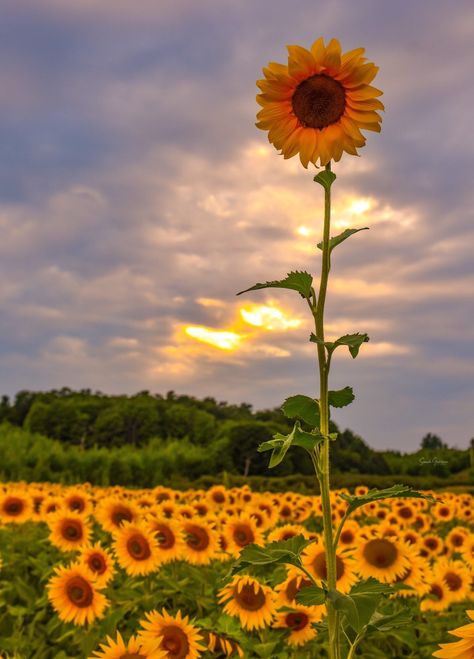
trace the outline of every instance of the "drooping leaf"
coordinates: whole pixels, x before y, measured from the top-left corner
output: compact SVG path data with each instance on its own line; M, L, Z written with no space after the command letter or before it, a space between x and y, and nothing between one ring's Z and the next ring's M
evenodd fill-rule
M340 234L334 237L331 237L329 241L329 252L331 253L336 246L344 241L352 235L360 231L369 229L369 227L362 227L364 228L349 229L351 228L346 229ZM317 244L318 249L323 249L323 243L321 242Z
M315 428L319 427L320 419L320 415L319 404L317 400L305 395L295 395L286 399L281 408L284 414L289 418L297 418Z
M310 341L319 344L324 344L327 349L329 354L332 354L337 347L342 346L348 346L349 351L353 358L357 357L361 344L370 340L366 333L360 334L361 333L348 334L341 337L334 341L326 341L324 342L313 333L310 336Z
M296 595L296 601L300 604L306 606L320 605L325 602L327 593L324 589L314 585L312 585L300 589Z
M313 278L312 275L305 271L291 271L285 279L279 280L268 281L264 283L258 283L251 287L237 293L237 295L250 291L266 288L281 288L295 290L305 297L309 299L311 295L311 290Z
M352 387L348 386L340 390L330 391L328 393L328 399L329 405L333 407L340 408L351 404L355 397L353 393Z
M359 617L356 605L353 599L348 595L343 594L338 591L329 591L328 597L332 602L335 609L344 614L348 624L357 632L359 629Z
M375 611L369 622L368 630L375 629L381 632L387 632L400 627L408 625L413 622L413 614L408 610L401 610L393 614L385 615Z
M336 174L329 170L323 170L316 175L313 180L323 186L324 190L329 190L332 184L336 179Z
M435 499L431 496L415 490L408 486L400 484L397 484L391 487L381 490L375 488L362 495L349 495L342 492L338 495L348 503L348 514L370 502L391 498L421 498L435 503Z
M272 454L270 458L269 468L273 468L282 462L288 450L292 445L300 447L311 453L314 449L324 438L319 431L315 430L311 432L301 430L299 421L296 421L292 430L287 436L277 432L272 439L262 443L258 447L258 451L261 452L272 450Z

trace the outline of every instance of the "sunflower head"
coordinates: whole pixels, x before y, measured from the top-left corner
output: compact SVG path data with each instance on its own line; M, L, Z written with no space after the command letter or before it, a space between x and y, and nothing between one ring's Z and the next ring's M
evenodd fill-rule
M270 62L263 70L265 78L257 81L261 93L257 95L257 101L262 107L257 116L257 127L268 131L268 139L287 159L299 153L302 164L307 167L309 162L323 166L332 160L339 161L343 152L358 156L357 149L365 145L365 139L360 130L380 131L381 118L377 111L385 108L377 98L382 92L370 85L379 68L365 59L363 47L342 54L338 39L333 39L325 46L323 39L319 37L308 50L298 45L288 46L288 65Z

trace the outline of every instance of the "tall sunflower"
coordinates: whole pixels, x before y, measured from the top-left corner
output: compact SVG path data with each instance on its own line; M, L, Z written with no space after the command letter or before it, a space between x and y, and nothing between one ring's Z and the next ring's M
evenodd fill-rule
M383 92L370 85L379 68L364 57L364 48L358 48L342 55L339 41L332 38L326 47L323 38L318 38L309 50L297 45L288 46L288 65L271 62L263 70L265 78L256 82L262 93L257 95L257 101L262 107L257 116L257 127L268 131L268 139L286 159L298 154L304 167L310 162L324 166L331 160L339 161L344 151L357 156L357 149L365 145L365 139L360 130L380 131L381 118L377 111L385 108L378 98Z
M48 597L61 620L79 625L83 625L103 616L104 611L108 604L105 596L96 589L96 585L92 575L85 566L78 564L73 564L68 567L61 566L56 569L56 573L50 580L48 584Z
M161 613L154 611L146 613L146 619L139 621L144 631L140 631L137 635L138 640L147 643L158 640L160 649L165 652L164 657L167 659L197 659L206 648L201 643L202 637L197 627L190 623L188 616L182 617L180 610L175 616L171 616L164 608Z

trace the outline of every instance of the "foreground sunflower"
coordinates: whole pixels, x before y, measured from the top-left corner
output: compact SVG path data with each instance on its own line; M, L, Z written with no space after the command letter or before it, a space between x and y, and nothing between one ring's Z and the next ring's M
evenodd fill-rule
M434 652L432 656L444 659L473 659L474 655L474 610L469 610L465 612L473 622L464 626L458 628L449 632L451 634L462 639L454 643L440 644L440 650Z
M79 625L90 623L97 618L101 618L108 604L105 596L96 589L96 585L92 575L84 565L74 564L68 567L61 566L56 569L56 573L50 580L48 584L48 597L61 620Z
M275 595L271 588L261 584L255 579L249 576L244 576L236 575L230 583L219 591L219 603L227 602L224 607L224 612L232 616L239 617L242 627L250 630L263 628L271 623L275 612Z
M140 641L132 635L127 645L118 631L115 642L111 637L107 637L107 644L100 644L100 650L96 650L89 659L166 659L167 656L166 652L160 649L158 640L154 642Z
M179 610L176 616L172 616L163 609L161 613L154 611L146 613L146 619L139 622L144 630L138 632L137 639L142 642L147 643L158 641L160 649L164 651L164 657L167 659L197 659L206 649L200 642L203 640L198 629L189 622L188 616L182 617Z
M338 39L332 39L325 47L323 38L318 38L309 50L297 45L288 46L288 65L271 62L262 70L266 78L256 82L262 93L257 95L257 102L263 107L257 116L258 120L257 127L268 131L268 139L287 160L298 153L304 168L310 162L324 166L331 160L339 161L344 151L357 156L357 149L365 145L365 139L360 130L380 131L381 118L377 111L385 108L377 98L383 92L369 85L379 70L377 66L367 61L364 55L365 49L361 47L341 55L341 47Z

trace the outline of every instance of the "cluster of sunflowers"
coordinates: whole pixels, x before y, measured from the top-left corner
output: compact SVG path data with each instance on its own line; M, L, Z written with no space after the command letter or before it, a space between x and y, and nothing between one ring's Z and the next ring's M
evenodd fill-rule
M262 545L301 535L313 541L303 550L302 563L317 584L326 580L326 564L321 532L321 497L296 494L253 493L248 487L228 489L222 486L182 492L163 487L147 490L105 489L85 485L69 487L51 484L13 484L0 487L0 527L34 522L47 526L49 542L70 558L68 563L57 566L46 587L49 601L61 620L81 627L103 617L109 603L106 592L119 569L132 578L158 572L164 564L179 561L202 567L231 563L248 544ZM421 611L443 611L453 603L472 600L474 557L473 497L469 494L442 493L442 499L433 504L423 499L372 502L357 510L352 520L346 522L340 535L337 553L337 589L346 594L357 581L373 577L384 583L399 584L394 597L419 598ZM296 602L297 592L312 582L297 567L287 566L284 578L270 586L261 578L238 574L214 594L224 613L239 620L242 628L251 631L271 627L285 630L289 647L300 648L318 634L313 624L322 621L325 606L302 606ZM172 614L164 609L147 612L136 635L125 642L119 632L100 646L92 657L112 659L126 655L155 659L160 657L194 659L206 652L227 656L244 653L237 641L198 627L179 611ZM335 525L344 516L346 505L339 495L343 490L332 492ZM368 488L358 487L355 494L364 494Z

